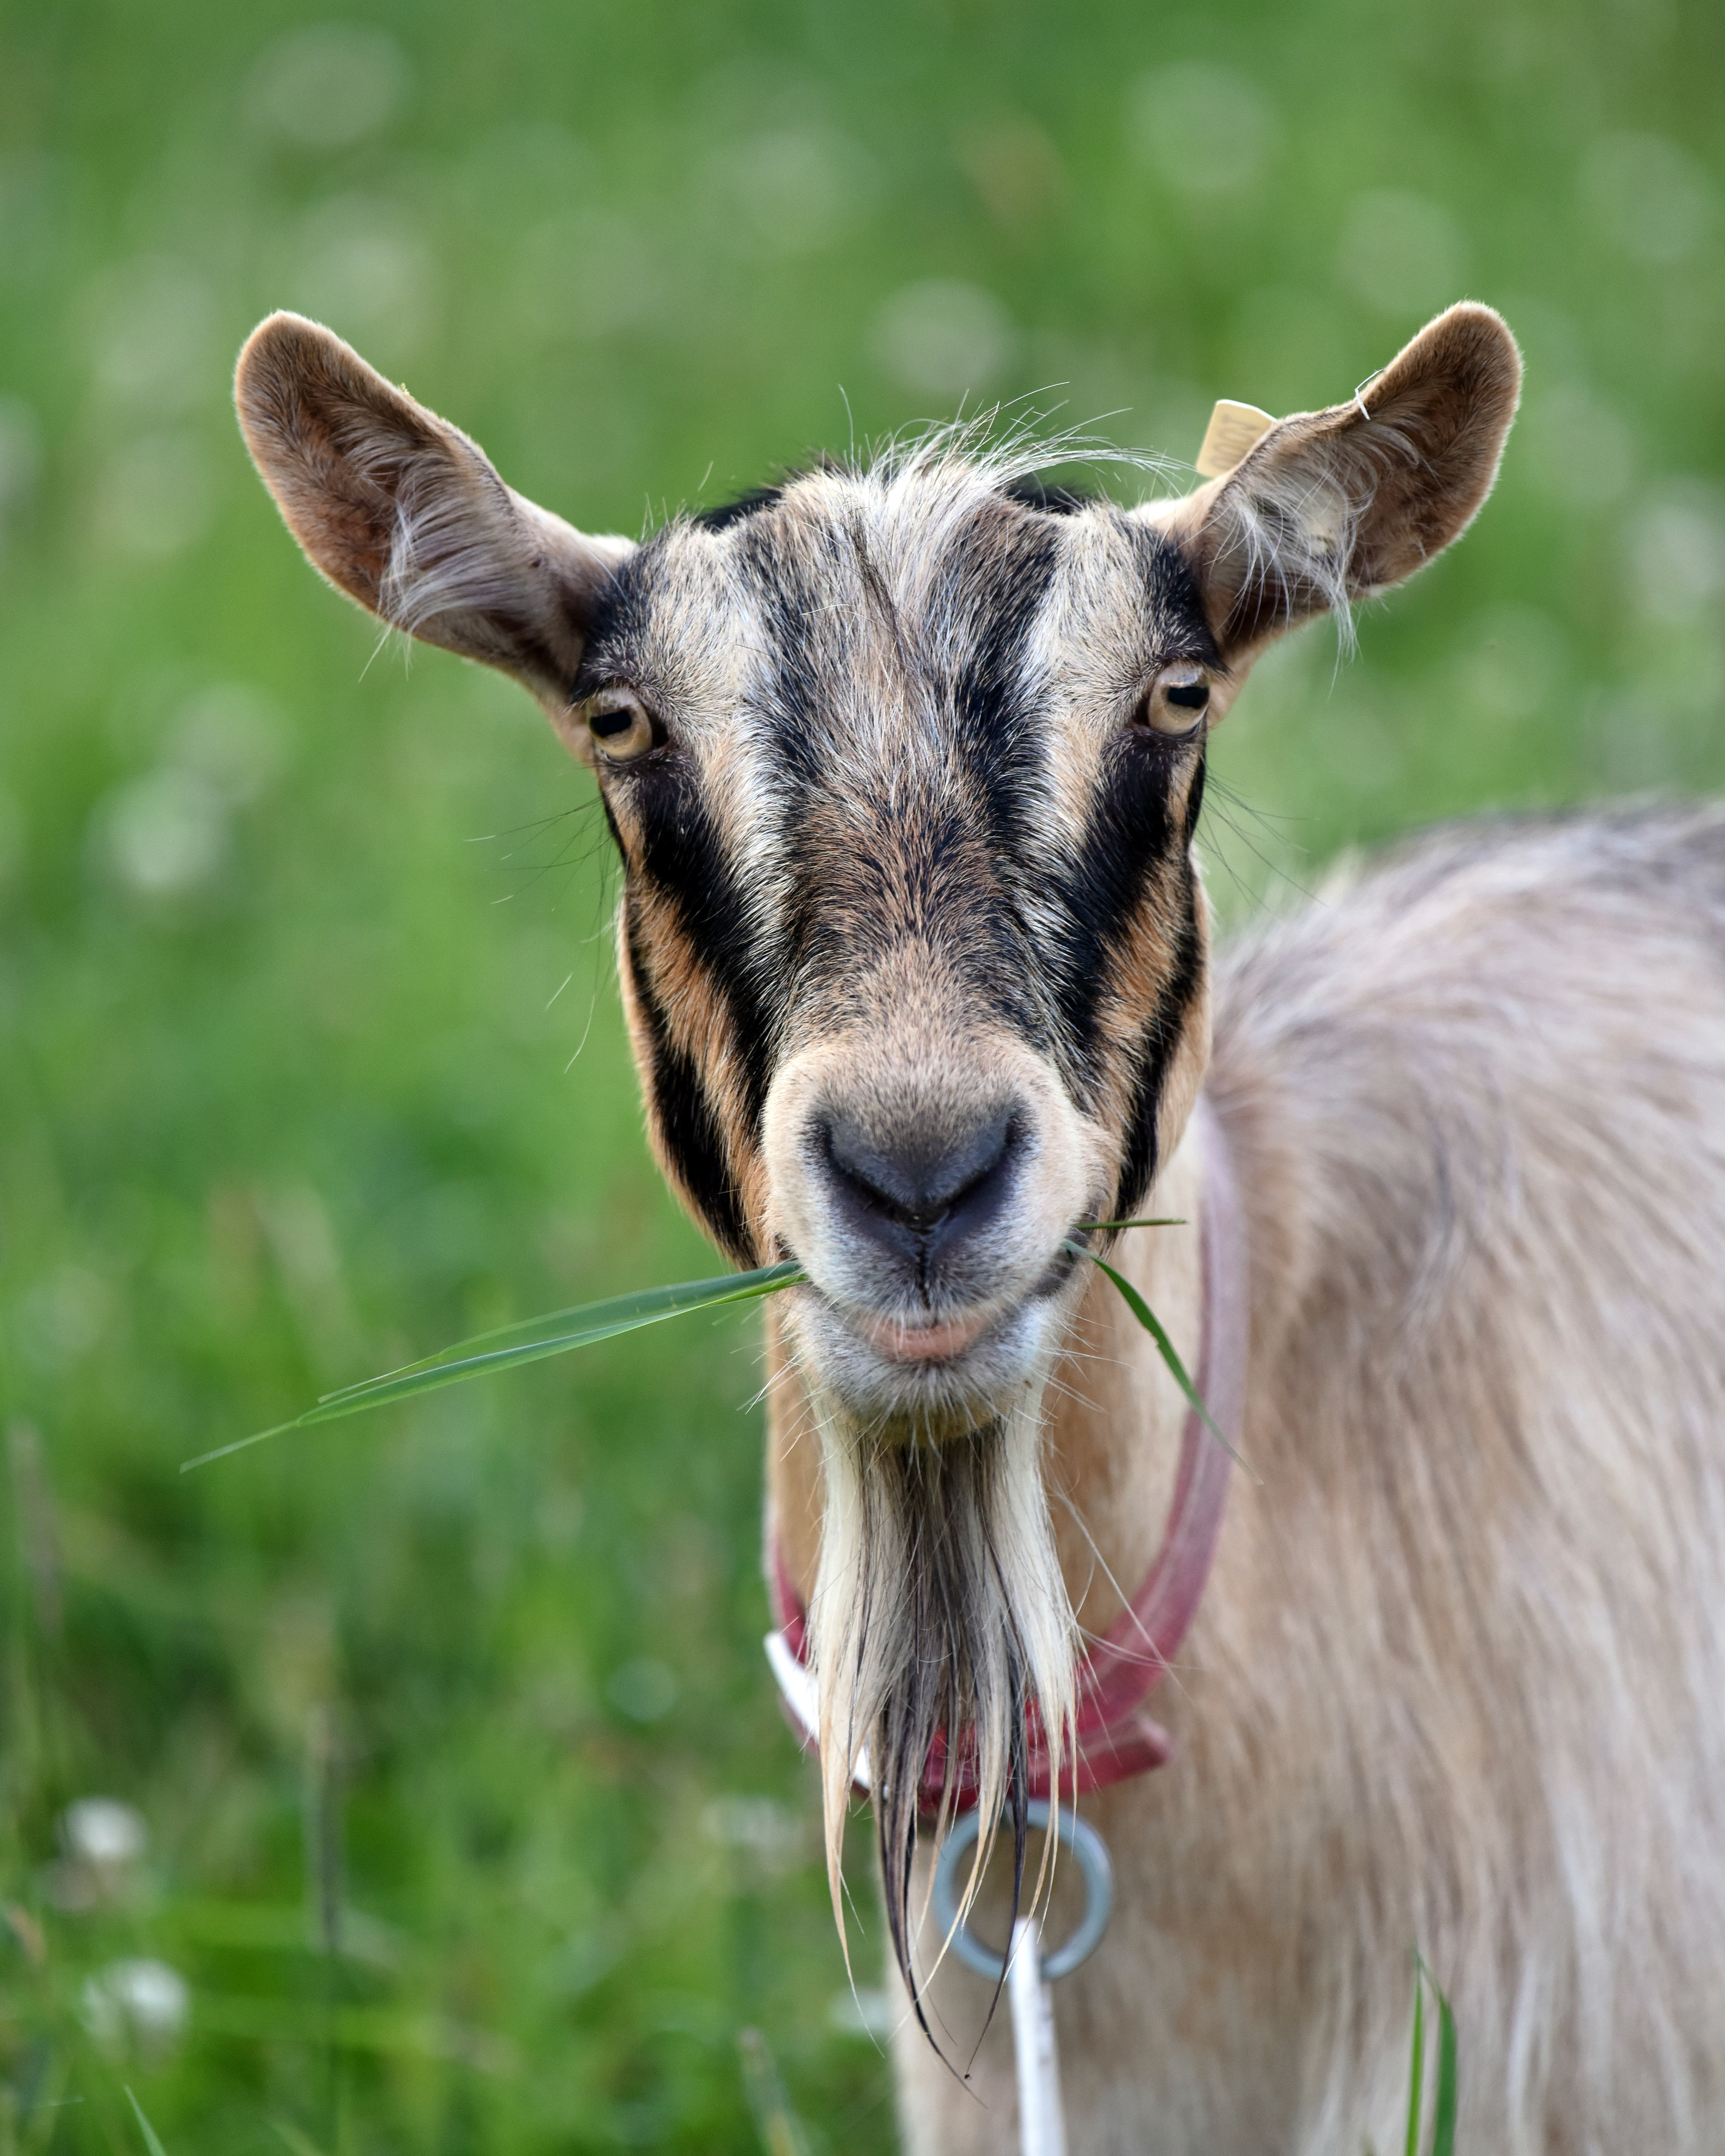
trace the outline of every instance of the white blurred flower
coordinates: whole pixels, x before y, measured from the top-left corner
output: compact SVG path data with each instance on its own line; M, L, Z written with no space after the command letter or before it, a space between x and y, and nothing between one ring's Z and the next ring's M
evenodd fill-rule
M873 339L875 353L886 371L906 388L926 395L947 398L986 391L1000 379L1012 362L1019 343L1018 331L1000 300L982 287L955 280L932 279L907 285L887 299L877 318Z
M242 806L254 800L278 775L290 757L291 745L285 716L273 703L243 683L219 682L201 692L183 708L167 737L167 759L171 765L203 775L229 803Z
M1709 173L1686 150L1656 134L1625 134L1606 136L1590 149L1581 168L1580 191L1584 206L1592 219L1623 253L1651 264L1669 267L1693 255L1707 239L1717 219L1719 193Z
M167 1964L148 1957L116 1960L85 1981L80 1999L82 2018L98 2045L115 2054L133 2048L157 2055L171 2046L182 2032L190 2012L191 1994L185 1979Z
M134 1875L147 1846L147 1830L142 1817L131 1806L111 1798L94 1797L75 1800L61 1816L58 1828L64 1859L47 1870L45 1882L50 1899L61 1908L77 1912L125 1899L135 1882Z
M113 1798L95 1796L77 1799L64 1810L60 1825L61 1837L69 1857L102 1870L118 1871L140 1860L147 1846L147 1828L141 1814L132 1806Z
M1274 106L1250 80L1233 69L1203 62L1176 63L1138 77L1127 95L1128 143L1140 160L1182 192L1200 197L1244 192L1260 177L1278 147L1281 126Z
M1642 616L1670 624L1700 619L1725 600L1725 496L1702 481L1672 482L1649 500L1630 520L1625 536L1632 588Z
M164 412L179 413L225 391L228 367L214 295L206 280L187 264L171 258L149 256L116 262L95 275L80 293L77 309L89 346L95 387L104 403L121 411L158 417Z
M203 536L211 521L213 490L208 459L201 439L187 430L151 432L136 439L117 453L101 478L95 503L95 523L101 540L118 552L147 560L160 560L182 551Z
M1627 423L1591 389L1579 382L1559 382L1530 403L1521 421L1513 454L1524 458L1543 490L1555 499L1575 508L1596 509L1620 500L1635 478L1636 453L1635 438Z
M249 116L261 131L304 148L326 151L344 147L381 130L403 103L409 85L409 69L400 44L386 31L372 26L332 23L306 26L280 37L265 49L253 69L245 99Z
M796 1814L769 1797L733 1794L714 1799L702 1810L701 1829L708 1839L717 1845L742 1853L769 1876L778 1876L802 1864L809 1855L809 1838L804 1821Z
M377 350L382 364L409 356L429 332L439 311L434 254L413 220L398 205L379 198L351 194L327 200L310 211L300 226L295 258L286 272L289 303Z
M96 1343L110 1315L112 1296L105 1281L84 1266L66 1264L39 1281L22 1297L18 1313L18 1343L28 1360L40 1367L56 1369L76 1360Z
M93 829L103 864L124 885L142 896L155 897L184 892L207 882L222 867L229 845L228 810L220 792L203 773L170 767L148 773L121 787L99 807Z
M733 237L770 252L796 255L813 251L838 237L861 211L877 184L872 162L859 146L829 128L805 124L763 131L721 153L711 169L716 192Z

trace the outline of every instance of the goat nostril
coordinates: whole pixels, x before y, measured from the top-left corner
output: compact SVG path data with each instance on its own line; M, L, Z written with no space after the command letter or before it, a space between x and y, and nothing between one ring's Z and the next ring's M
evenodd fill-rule
M825 1118L815 1126L815 1137L831 1170L869 1209L920 1235L927 1235L997 1176L1020 1142L1021 1123L1017 1110L1008 1109L964 1134L956 1143L943 1132L878 1142L856 1122L842 1114Z

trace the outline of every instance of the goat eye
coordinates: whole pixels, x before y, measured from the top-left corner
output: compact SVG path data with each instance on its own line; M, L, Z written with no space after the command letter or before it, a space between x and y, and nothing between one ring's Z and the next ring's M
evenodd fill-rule
M637 698L619 690L603 691L587 706L585 715L588 729L598 749L612 762L626 762L635 759L655 745L658 733L652 715Z
M1204 668L1192 662L1178 662L1160 670L1137 713L1139 721L1157 732L1170 735L1187 734L1196 727L1209 706L1211 693L1210 684Z

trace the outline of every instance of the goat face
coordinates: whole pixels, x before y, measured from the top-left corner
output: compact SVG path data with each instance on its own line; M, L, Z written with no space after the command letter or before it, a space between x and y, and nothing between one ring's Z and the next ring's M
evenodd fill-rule
M711 516L677 519L644 544L586 537L508 490L474 444L387 383L328 332L289 316L264 324L242 355L238 394L249 444L296 536L330 579L396 624L516 673L592 767L626 869L619 965L657 1152L671 1180L713 1238L739 1263L794 1255L809 1274L789 1318L806 1373L852 1414L937 1435L988 1419L1035 1384L1074 1292L1068 1239L1136 1208L1190 1108L1206 1054L1205 911L1190 844L1202 796L1205 737L1265 639L1319 608L1397 581L1456 536L1488 489L1517 393L1515 347L1495 315L1461 306L1430 326L1373 385L1370 413L1352 403L1280 423L1230 475L1182 501L1129 511L1042 494L1024 467L959 429L859 471L819 470Z
M1222 700L1227 677L1184 557L1154 526L1101 505L1058 514L1013 497L989 463L938 444L875 472L805 476L734 517L675 523L623 563L596 614L573 693L627 872L619 943L627 1003L660 1157L691 1207L739 1262L793 1255L810 1276L790 1317L803 1367L856 1414L930 1427L988 1418L1030 1379L1055 1335L1079 1224L1129 1211L1189 1102L1204 1053L1204 917L1189 845L1201 793L1206 699Z

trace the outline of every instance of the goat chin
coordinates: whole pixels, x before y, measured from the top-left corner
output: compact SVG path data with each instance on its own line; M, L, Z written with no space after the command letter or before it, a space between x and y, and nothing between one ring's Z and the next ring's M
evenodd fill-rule
M1077 1630L1055 1551L1040 1466L1042 1419L1035 1405L1016 1406L975 1428L940 1435L862 1423L829 1403L816 1407L826 1491L821 1558L810 1613L812 1657L819 1683L827 1869L842 1936L842 1835L858 1753L866 1748L893 1954L916 2000L908 1909L922 1779L932 1742L943 1736L949 1764L973 1736L979 1808L984 1824L971 1883L979 1881L996 1825L1009 1823L1014 1837L1014 1881L1022 1880L1026 1806L1025 1707L1034 1702L1056 1766L1070 1758Z

